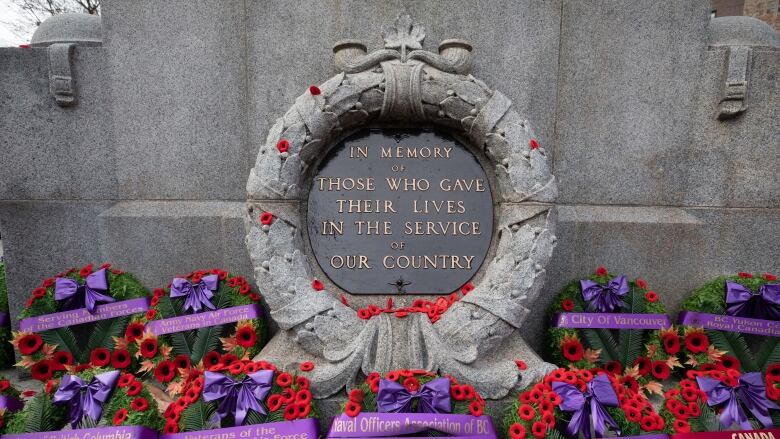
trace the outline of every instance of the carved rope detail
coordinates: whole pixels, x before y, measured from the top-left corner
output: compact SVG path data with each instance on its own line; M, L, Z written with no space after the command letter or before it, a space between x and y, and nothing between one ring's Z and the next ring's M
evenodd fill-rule
M554 230L555 216L549 203L557 196L556 185L542 150L532 150L529 143L533 134L528 122L511 109L511 101L472 76L445 72L423 62L412 50L405 63L384 50L357 60L341 60L340 65L361 66L363 71L337 74L320 86L320 96L305 92L271 129L248 180L247 246L255 269L255 279L262 288L273 318L303 350L328 362L327 367L318 367L314 396L325 397L353 384L358 372L385 371L393 364L392 351L393 329L386 314L367 321L359 319L355 311L341 303L334 294L312 289L313 271L306 256L299 221L298 203L305 199L302 183L311 163L344 134L379 120L390 119L441 126L460 132L490 160L498 186L495 196L499 206L497 251L482 269L485 274L473 292L451 307L435 325L419 315L410 316L407 367L441 371L473 382L480 392L491 398L503 397L518 381L518 370L510 357L489 365L479 363L481 358L491 354L511 334L516 334L540 290L555 242ZM272 206L276 219L270 226L262 226L257 219L259 205ZM530 380L548 370L541 362L524 373L523 380ZM279 154L276 146L281 138L289 141L289 151ZM457 65L469 64L459 54Z

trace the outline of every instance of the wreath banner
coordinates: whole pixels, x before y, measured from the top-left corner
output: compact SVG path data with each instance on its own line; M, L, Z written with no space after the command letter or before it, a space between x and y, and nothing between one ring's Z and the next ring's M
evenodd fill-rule
M54 329L61 328L115 318L134 314L143 313L148 310L150 301L149 297L143 297L116 302L103 304L96 307L92 313L87 308L83 308L67 311L58 312L39 316L22 319L19 323L19 330L25 332L37 332Z
M780 436L780 429L765 429L761 430L720 431L689 433L680 433L671 435L671 439L775 439L775 435Z
M319 432L319 425L316 418L308 418L291 421L274 422L208 430L208 436L221 437L267 439L292 438L309 439L317 439ZM159 439L186 439L194 437L192 432L185 432L183 433L163 434L159 435Z
M716 330L741 333L774 337L780 337L780 321L776 321L752 318L694 312L692 311L684 311L679 314L678 323L687 326L698 326L702 327L706 330Z
M158 434L156 431L146 427L140 426L127 426L123 427L106 427L59 431L28 433L3 435L4 438L21 439L74 439L74 433L78 434L78 437L86 439L91 438L111 438L134 439L158 439Z
M197 314L186 315L158 320L153 320L147 323L145 329L154 335L161 335L197 329L230 323L234 323L239 321L260 318L262 315L262 307L258 304L251 304L204 312Z
M452 376L446 375L442 377L429 371L401 369L389 372L383 377L375 372L370 373L362 384L349 392L347 401L343 407L343 413L333 420L327 438L360 438L381 437L385 439L398 436L409 437L426 437L432 435L445 435L453 437L492 438L497 437L491 418L483 414L485 401L471 385L461 384ZM410 436L418 434L423 436Z
M657 314L642 314L620 313L609 314L605 313L587 313L567 312L554 315L552 326L554 327L580 329L661 329L671 327L671 323L667 315Z

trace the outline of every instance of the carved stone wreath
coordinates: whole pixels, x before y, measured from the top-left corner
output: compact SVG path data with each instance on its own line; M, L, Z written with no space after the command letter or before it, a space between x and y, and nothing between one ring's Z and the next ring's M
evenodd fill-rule
M522 359L529 367L522 374L523 384L539 378L553 367L539 359L517 333L543 285L546 267L555 244L553 202L558 192L542 148L537 145L528 122L511 109L511 100L470 75L471 47L466 41L446 40L440 44L438 54L422 50L423 29L404 14L384 32L385 48L367 55L365 46L355 41L341 41L334 46L335 63L340 73L298 97L293 106L272 126L247 183L248 205L246 217L247 244L258 284L280 330L259 357L288 367L309 359L318 365L310 375L314 396L322 398L354 385L357 374L403 368L438 370L473 384L487 398L503 398L518 382L520 375L514 359ZM443 127L464 136L488 161L498 187L494 189L497 208L495 248L481 270L483 274L475 289L456 303L434 325L421 313L399 320L384 313L370 320L359 320L356 311L340 302L338 292L316 291L311 284L317 272L303 236L299 204L306 201L305 183L313 165L336 141L357 128L400 122ZM270 225L259 222L257 217L266 210L276 216ZM282 138L290 144L287 152L276 148Z

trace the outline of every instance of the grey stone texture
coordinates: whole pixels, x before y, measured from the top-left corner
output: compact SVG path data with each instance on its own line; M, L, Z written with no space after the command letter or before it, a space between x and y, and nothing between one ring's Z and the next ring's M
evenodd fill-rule
M79 100L72 107L59 107L50 94L48 49L0 48L0 227L7 264L11 309L15 316L33 287L45 277L73 264L108 261L134 272L151 289L170 276L205 264L253 275L244 239L245 189L251 167L272 126L311 84L321 84L336 73L331 58L332 43L347 38L361 39L371 51L380 47L379 31L404 10L426 27L426 50L448 37L468 40L474 47L473 75L511 101L516 112L532 124L558 181L557 247L547 268L547 281L519 333L537 352L543 352L543 311L561 286L592 271L598 265L647 279L674 310L690 289L716 275L744 270L778 272L780 252L775 240L780 233L780 94L778 90L779 50L764 28L741 23L710 26L708 0L582 2L577 0L476 2L435 0L423 2L287 1L168 2L106 0L102 13L102 46L76 46L71 63ZM740 110L729 119L718 120L734 60L745 60L745 84L734 85ZM290 352L271 346L268 353L280 360ZM749 58L735 57L741 47L750 47Z

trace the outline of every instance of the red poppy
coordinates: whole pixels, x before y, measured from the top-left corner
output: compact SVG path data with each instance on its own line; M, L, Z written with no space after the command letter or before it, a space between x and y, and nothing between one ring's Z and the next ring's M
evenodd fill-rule
M140 351L142 356L146 358L153 358L156 354L158 350L157 340L154 338L145 338L140 345Z
M518 416L522 419L526 421L531 421L536 416L536 412L532 406L528 404L522 404L518 409Z
M154 371L154 375L157 380L161 383L166 383L171 381L175 376L175 366L173 362L165 360L158 364Z
M658 296L656 292L652 291L648 291L645 295L645 299L649 302L654 303L658 301Z
M142 397L139 397L134 399L131 403L131 408L136 411L141 412L145 411L149 408L149 404L148 400Z
M129 323L125 333L125 337L130 343L142 337L144 332L144 325L139 322Z
M311 409L311 405L308 403L296 403L295 405L294 403L297 413L297 418L302 419L306 417L310 414Z
M640 288L644 290L648 289L648 285L646 281L645 280L641 278L637 278L635 281L636 285Z
M79 271L79 275L82 277L86 277L92 273L93 269L93 264L89 264L85 266Z
M657 378L661 380L668 378L670 374L670 369L666 362L662 361L656 361L652 363L652 375Z
M764 273L762 277L763 277L764 280L769 281L776 281L778 277L769 273Z
M509 432L508 432L510 439L525 439L526 435L526 430L524 426L520 423L513 423L509 428Z
M656 430L656 419L651 416L646 416L642 418L641 423L641 428L645 431L651 431Z
M641 410L637 408L631 406L627 406L623 408L626 415L626 418L631 422L639 422L641 419Z
M279 386L284 387L289 387L292 383L292 377L289 373L283 372L278 375L276 381Z
M472 415L477 417L482 416L484 408L482 404L478 401L474 400L476 401L472 401L469 405L469 410Z
M113 368L118 369L123 369L127 367L131 364L131 357L129 352L125 349L117 349L112 353L111 358L111 364Z
M261 224L265 225L269 225L273 222L273 216L274 215L269 212L262 212L259 219Z
M257 340L255 329L251 325L247 325L241 327L237 329L236 334L236 342L240 347L248 348L254 346Z
M464 295L466 295L475 289L474 285L470 282L468 282L461 287L461 293Z
M239 359L236 355L229 353L225 354L221 358L220 362L226 366L230 366L233 363L239 360Z
M239 288L239 293L243 295L246 295L250 293L251 289L250 285L248 284L242 284Z
M562 344L561 347L564 357L570 361L574 362L578 361L582 359L584 354L584 350L582 344L577 340L571 340Z
M229 372L235 375L237 375L243 372L244 372L244 366L242 362L237 361L232 363L229 367Z
M701 331L693 331L688 333L685 337L685 343L688 350L694 353L699 353L706 352L709 346L709 341L706 335Z
M122 424L127 419L128 415L128 411L124 408L120 408L115 414L113 418L113 425L118 426Z
M152 320L156 317L157 311L156 309L152 308L147 311L145 315L148 320Z
M208 368L208 367L216 365L220 363L220 361L221 357L219 353L215 351L210 351L204 355L203 360L204 365Z
M535 150L539 148L539 144L537 140L533 138L532 137L529 141L529 145L531 149L531 150Z
M316 279L312 281L312 288L316 291L322 291L324 288L324 284L319 280Z
M574 307L574 302L570 299L566 298L568 299L563 300L561 304L561 306L564 311L572 311Z
M540 439L544 438L546 436L547 426L545 423L539 421L532 423L532 435L537 438Z
M304 372L306 372L310 371L314 369L314 365L312 362L308 361L304 362L303 362L299 365L299 369Z
M603 266L599 266L596 270L596 275L602 277L608 276L608 272L606 268Z
M19 340L18 347L19 350L22 355L31 355L39 350L43 343L42 338L38 335L33 333L26 335Z
M528 369L526 363L521 360L517 359L514 360L514 361L520 371Z
M291 421L298 417L298 411L294 404L289 404L284 408L283 415L286 421Z
M123 373L125 374L121 375L118 381L118 387L122 388L127 387L133 382L135 381L135 377L132 374L128 373Z
M47 278L42 282L42 286L46 288L47 288L54 285L56 280L54 279L56 278Z
M280 153L284 153L288 151L289 149L289 143L286 139L282 139L276 144L277 148Z
M190 359L187 355L181 354L175 357L173 361L175 365L176 369L189 369L191 366L191 361Z
M321 94L321 91L317 86L313 85L309 87L309 92L312 93L310 94L315 96Z
M360 308L357 313L358 317L364 320L366 320L370 319L372 315L370 311L371 310L369 310L365 308Z
M164 294L165 296L165 290L161 288L157 288L153 290L153 296L156 297L162 297Z
M108 349L104 348L96 348L91 352L90 357L90 363L96 367L100 367L107 366L111 361L111 355Z
M348 401L345 406L345 407L344 411L346 415L350 417L354 417L358 415L362 409L361 405L353 401Z
M35 396L37 392L33 390L25 390L21 392L22 396L27 397L25 398L30 398Z
M605 362L604 368L607 372L613 374L618 375L622 373L622 364L618 361L610 361L606 363Z
M254 292L249 294L250 299L256 302L260 300L260 296Z
M403 380L403 386L410 392L415 392L420 389L420 384L418 380L416 378L412 377L408 377Z
M650 360L646 357L639 357L634 361L633 365L638 367L638 371L640 375L645 376L651 372L652 365Z
M684 420L680 419L678 419L674 421L673 426L676 433L687 433L691 431L690 426L688 422Z
M42 298L46 295L47 289L43 287L39 287L34 289L32 295L36 298Z
M672 355L677 354L680 350L680 341L679 336L675 333L666 333L662 339L663 346L666 353Z
M6 379L2 379L4 380L0 380L0 392L2 392L6 390L10 387L10 381Z
M163 428L163 433L167 434L171 434L178 433L179 431L179 427L177 422L173 420L168 420Z
M307 378L302 376L298 376L297 378L296 376L296 386L300 389L308 389L310 384L308 379Z
M738 275L739 277L744 278L751 278L754 276L750 273L746 272L739 272Z
M348 400L359 404L363 402L364 397L364 393L359 389L353 389L349 392L348 396Z
M735 357L730 355L724 355L720 358L719 362L723 367L727 369L738 370L741 368L741 364L739 360Z

